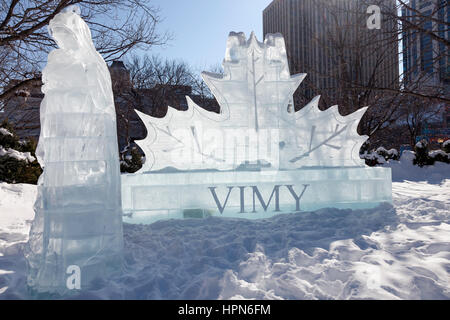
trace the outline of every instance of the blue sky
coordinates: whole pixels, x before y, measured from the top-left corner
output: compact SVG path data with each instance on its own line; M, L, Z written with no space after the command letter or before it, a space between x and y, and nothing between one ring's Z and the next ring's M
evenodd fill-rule
M147 54L155 54L172 59L181 59L198 68L204 68L212 65L221 64L224 56L227 37L230 31L244 31L248 37L252 30L262 40L262 10L273 0L152 0L152 3L160 8L160 15L164 19L159 28L160 32L166 30L172 33L174 38L169 44L161 48L155 47Z

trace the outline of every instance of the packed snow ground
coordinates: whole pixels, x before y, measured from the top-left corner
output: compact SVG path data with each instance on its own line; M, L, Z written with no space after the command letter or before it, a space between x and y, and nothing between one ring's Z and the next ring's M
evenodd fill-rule
M100 278L92 290L79 293L71 298L94 299L367 299L450 299L450 165L438 166L422 169L415 167L407 168L399 163L391 165L394 171L393 206L386 204L371 210L347 210L325 209L314 212L281 215L265 220L258 221L212 218L201 220L181 220L163 221L148 225L124 225L126 263L123 275L109 281ZM33 204L36 192L35 185L10 185L2 183L0 187L0 299L27 299L26 282L26 267L22 251L33 215ZM413 181L403 181L402 175L407 174Z

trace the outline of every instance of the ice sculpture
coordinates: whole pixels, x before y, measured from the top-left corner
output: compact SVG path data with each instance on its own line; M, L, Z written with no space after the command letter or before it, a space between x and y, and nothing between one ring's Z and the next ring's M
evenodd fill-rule
M357 132L358 125L367 108L362 108L351 114L344 117L339 114L338 106L333 106L321 112L318 107L319 97L315 97L311 102L299 111L294 114L294 121L287 126L283 133L283 149L280 153L282 167L292 169L302 167L350 167L354 166L365 167L365 161L359 157L359 152L361 147L368 138L367 136L360 136Z
M89 28L79 15L78 7L72 7L53 18L49 24L49 32L59 47L50 53L42 75L44 84L42 90L45 96L41 104L41 132L36 154L44 171L38 182L38 195L35 205L35 216L26 253L29 268L28 285L36 293L48 292L63 294L70 289L87 288L93 279L117 272L121 269L123 244L120 172L119 166L115 110L110 75L106 64L93 45ZM78 287L68 287L68 279L78 267Z
M319 97L314 98L312 102L300 111L295 113L288 108L293 94L307 74L290 75L283 36L279 34L269 34L264 43L260 43L253 33L247 42L244 33L230 33L225 59L223 64L225 73L221 75L203 72L203 77L221 106L221 115L204 110L187 97L188 110L183 112L169 107L166 117L160 119L137 112L148 128L148 135L146 140L136 142L146 154L147 160L140 172L148 172L171 167L183 170L217 169L222 170L231 170L249 163L265 163L273 168L292 169L303 167L325 166L329 167L344 166L364 166L364 161L359 158L359 150L367 137L357 135L357 126L366 109L361 109L351 115L342 118L336 105L322 112L318 107Z
M232 33L228 39L226 55L223 65L225 74L221 75L203 72L202 76L221 106L221 115L204 110L187 97L188 111L184 112L170 108L165 118L159 119L138 113L146 125L149 133L146 140L137 143L145 152L148 160L140 172L152 171L172 167L183 170L208 169L230 170L250 162L264 161L278 167L278 149L280 129L294 123L295 119L287 108L293 94L307 74L290 75L283 36L279 35L269 35L264 43L260 43L253 33L247 42L244 33Z
M139 174L122 176L124 209L137 221L154 221L160 219L214 215L250 218L265 218L281 212L318 209L324 207L354 208L373 207L382 202L391 201L391 171L386 168L368 168L359 157L359 149L368 137L358 135L357 127L366 107L344 117L339 114L337 105L321 112L318 107L319 97L314 98L309 104L296 113L292 108L292 95L307 74L290 75L284 40L282 34L268 34L263 44L252 34L248 40L242 32L229 34L223 67L224 75L203 72L202 76L220 105L221 113L217 114L204 110L187 97L188 111L179 111L169 108L166 118L158 119L138 112L148 130L147 139L137 142L146 155L146 162Z

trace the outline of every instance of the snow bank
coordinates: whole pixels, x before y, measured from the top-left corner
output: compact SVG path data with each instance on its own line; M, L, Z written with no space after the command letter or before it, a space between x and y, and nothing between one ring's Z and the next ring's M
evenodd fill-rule
M415 157L415 153L412 151L404 151L399 161L389 161L381 166L386 167L390 167L392 170L392 179L397 182L404 181L427 181L430 183L440 183L446 179L450 179L450 164L445 163L441 162L435 162L433 166L428 166L420 167L413 164L413 161Z
M439 184L429 184L425 182L402 182L393 184L394 206L384 205L374 209L353 211L349 210L325 209L314 212L281 215L265 220L249 220L210 218L202 220L183 220L161 221L151 225L124 225L126 267L124 275L110 280L99 279L93 289L75 294L72 298L100 299L353 299L450 299L450 196L450 179ZM0 299L23 299L28 297L25 287L26 269L21 247L27 237L29 221L33 216L32 207L36 191L34 186L0 184Z
M404 152L400 161L391 161L385 164L394 170L393 196L393 207L387 204L371 210L348 210L324 209L314 212L281 215L265 220L249 220L210 218L201 220L183 220L161 221L151 225L124 225L126 269L124 275L107 281L101 278L92 290L76 293L72 298L100 299L367 299L450 299L450 166L444 163L422 168L412 165L413 152ZM0 182L0 299L26 299L26 268L22 247L28 236L29 224L34 215L33 206L37 187L29 185L11 185Z
M9 253L17 251L17 244L24 242L27 238L29 227L29 223L34 217L33 207L36 195L37 188L33 185L20 184L14 185L15 184L0 183L0 255L5 252L9 252Z

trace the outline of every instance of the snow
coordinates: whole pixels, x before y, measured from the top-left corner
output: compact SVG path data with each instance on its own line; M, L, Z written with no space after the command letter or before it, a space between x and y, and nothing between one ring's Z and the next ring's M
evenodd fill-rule
M402 155L399 161L390 161L384 164L383 163L383 167L388 167L392 169L392 180L397 182L404 181L427 181L431 183L441 183L445 179L450 177L450 165L442 162L436 162L431 166L425 166L421 169L414 165L413 164L413 160L415 159L415 155L414 151L405 150Z
M0 261L2 253L9 252L7 253L17 252L18 245L27 240L30 223L34 216L33 205L36 197L37 189L35 185L19 184L13 185L13 184L0 183ZM0 271L2 268L0 262Z
M434 150L430 152L429 151L429 156L432 158L436 158L437 156L441 156L439 157L450 159L450 153L446 153L445 151L441 150Z
M149 225L124 225L126 267L123 274L108 281L100 278L93 289L76 293L72 298L98 299L450 299L450 165L444 164L427 168L409 167L406 160L397 166L390 165L396 178L393 184L393 206L385 204L371 210L353 210L323 209L313 212L280 215L264 220L249 220L216 218L162 221ZM2 183L0 187L0 299L23 299L28 297L26 290L26 269L22 249L33 214L32 207L37 187L28 185L10 185ZM398 178L409 170L409 181ZM429 179L431 175L440 173L439 179Z
M8 136L13 136L13 134L5 128L0 128L0 134Z
M450 145L450 139L448 140L446 140L443 144L443 148L444 148Z
M381 153L385 153L389 155L390 156L398 156L398 151L396 149L392 149L388 150L383 147L378 147L380 148L377 148L375 152L379 154Z
M426 140L422 140L418 142L417 142L415 146L416 148L420 149L424 148L427 144Z
M398 151L395 149L392 149L388 150L388 153L389 155L397 157L398 155Z
M429 151L429 156L431 157L435 157L437 155L441 155L445 157L449 156L448 155L447 153L442 150L434 150L430 152Z
M21 152L10 148L6 148L6 149L1 146L0 147L0 157L5 156L6 154L6 156L14 158L18 160L29 162L33 162L37 159L36 158L32 156L30 152Z

